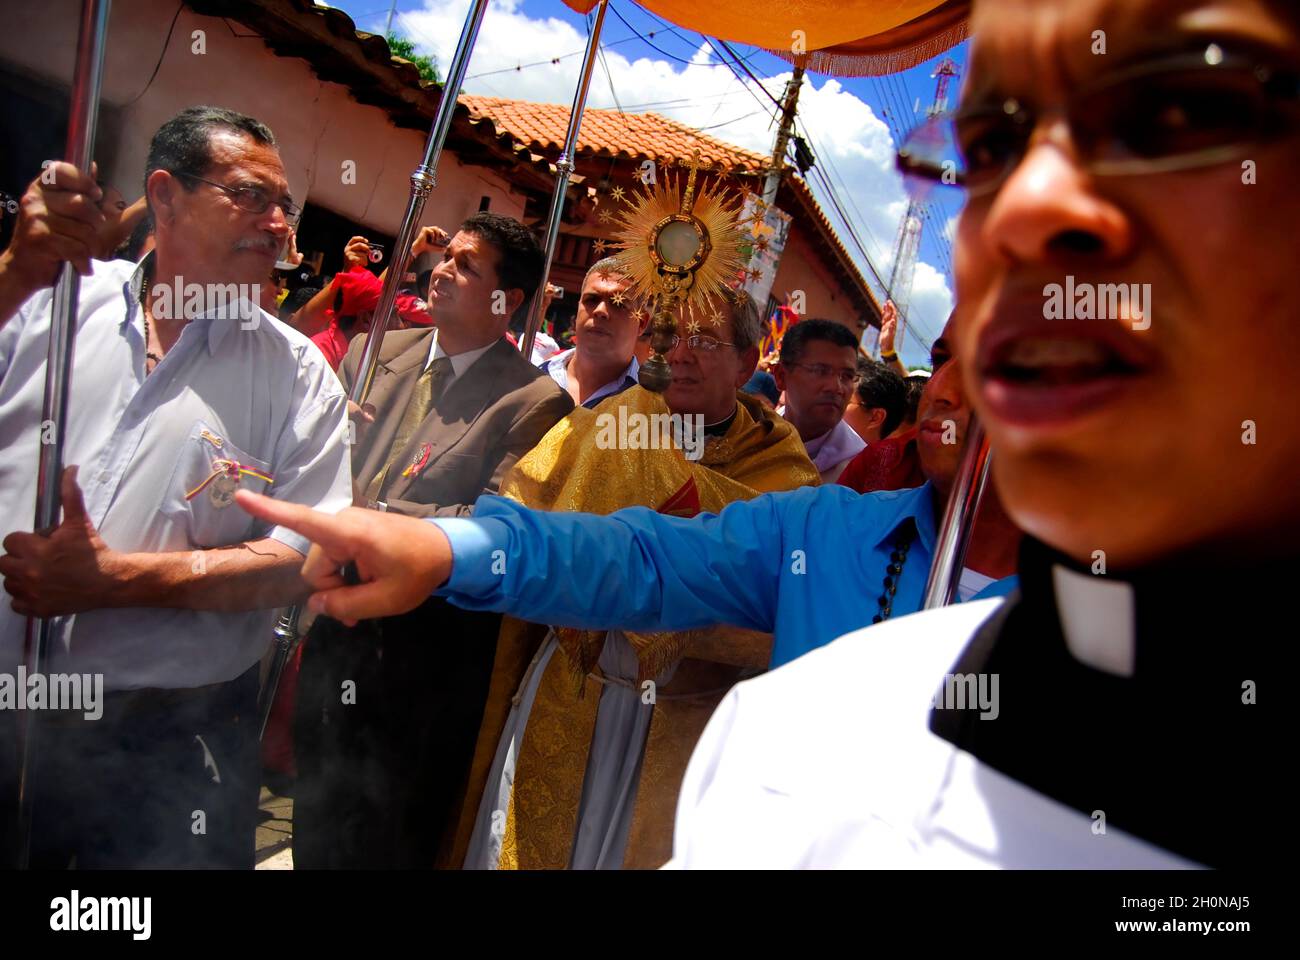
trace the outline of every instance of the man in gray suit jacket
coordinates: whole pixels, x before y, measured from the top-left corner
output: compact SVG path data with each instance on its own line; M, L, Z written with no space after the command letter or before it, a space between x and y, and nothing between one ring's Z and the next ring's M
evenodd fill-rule
M454 817L473 751L494 656L500 616L462 610L432 598L409 614L346 626L323 617L312 627L304 646L296 709L295 866L309 868L430 867L435 861L445 824ZM463 223L431 275L428 299L434 327L392 331L384 338L366 412L356 417L357 434L351 457L357 504L413 516L467 516L480 493L495 493L511 466L574 407L571 398L544 373L527 362L504 336L512 313L525 307L542 278L543 256L532 234L515 219L481 212ZM346 388L358 377L365 336L355 337L338 372Z

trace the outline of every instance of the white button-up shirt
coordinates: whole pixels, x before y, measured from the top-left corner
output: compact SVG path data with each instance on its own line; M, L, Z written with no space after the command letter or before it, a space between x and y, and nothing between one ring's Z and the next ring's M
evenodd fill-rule
M625 371L615 379L597 388L582 405L590 409L595 407L600 401L638 384L639 363L634 355ZM576 352L576 348L571 348L552 357L543 364L543 368L559 386L567 392L568 388L567 364Z
M88 513L109 548L123 552L192 552L194 565L204 563L200 550L271 537L305 554L308 544L299 534L255 520L205 483L218 460L239 462L240 486L333 513L352 503L345 393L327 364L309 340L255 307L247 319L202 317L189 321L172 349L146 378L143 319L138 300L143 268L125 261L94 262L94 276L81 279L75 350L63 450L65 465L77 465ZM63 619L50 670L105 674L105 689L194 687L236 678L260 659L270 642L274 610L228 613L179 609L99 609ZM30 298L0 330L0 503L5 531L32 529L53 291L47 289ZM22 657L24 618L0 602L0 670L12 670Z

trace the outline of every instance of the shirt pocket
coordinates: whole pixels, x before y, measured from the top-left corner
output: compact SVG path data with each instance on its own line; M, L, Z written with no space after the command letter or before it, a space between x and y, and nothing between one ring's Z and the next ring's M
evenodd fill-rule
M173 473L165 491L161 511L172 522L185 525L190 543L197 547L208 548L238 544L253 537L258 522L233 502L235 489L245 489L257 493L265 493L273 481L269 463L254 457L235 445L221 432L200 419L194 424L178 452Z

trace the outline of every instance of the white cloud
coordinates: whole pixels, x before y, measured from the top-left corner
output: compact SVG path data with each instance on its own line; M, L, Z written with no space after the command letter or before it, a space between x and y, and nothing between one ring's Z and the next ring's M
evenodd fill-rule
M881 274L887 279L895 235L908 200L893 164L895 146L888 128L869 106L833 78L809 77L800 94L799 113L803 126L810 132L820 168L835 185L847 213ZM737 145L767 154L772 147L771 102L757 89L752 97L728 68L707 65L715 54L702 42L690 65L643 57L631 61L623 52L629 45L607 47L605 55L619 103L629 109L649 109ZM553 103L571 104L587 33L559 18L532 18L522 11L520 0L496 0L488 6L463 86L470 93ZM444 76L464 23L470 0L426 0L423 9L398 14L395 26L424 52L433 54ZM952 295L945 275L929 263L917 262L909 315L914 328L928 341L938 334L951 309ZM613 108L615 104L604 68L598 61L587 100L590 107ZM848 250L857 258L855 243L815 179L809 183ZM912 337L904 347L906 362L918 363L928 359ZM766 78L764 86L778 99L790 73ZM544 63L514 71L514 67L575 53L555 63ZM625 35L616 19L606 20L607 29ZM874 286L869 268L859 259L859 268ZM679 39L655 41L681 50Z

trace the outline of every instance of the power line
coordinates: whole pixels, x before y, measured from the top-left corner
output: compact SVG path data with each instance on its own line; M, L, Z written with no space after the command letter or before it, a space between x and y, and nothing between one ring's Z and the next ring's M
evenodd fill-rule
M732 56L735 62L745 73L773 103L779 109L784 109L783 103L773 96L727 43L719 37L717 42ZM713 47L713 40L705 36L706 41Z
M758 115L765 111L751 111L751 112L728 121L703 126L695 127L696 130L701 131L718 128L724 126Z
M783 104L768 91L759 78L755 76L746 63L746 58L741 58L726 42L719 39L718 42L732 55L732 61L727 60L715 46L713 39L701 33L697 33L701 40L710 47L718 58L719 64L727 66L743 87L753 95L753 90L735 70L735 65L739 66L765 96L780 110L784 109ZM639 8L649 17L686 41L685 37L673 26L644 8ZM620 15L621 20L632 29L625 19ZM755 50L749 57L756 56L759 51Z
M743 79L736 73L735 67L718 53L718 52L715 46L714 48L708 38L701 35L705 42L709 44L709 45L719 57L720 63L714 64L702 64L709 66L726 66L737 79L741 81L742 85L759 104L765 111L767 109L753 92L753 90L749 84L744 83ZM641 36L637 29L630 24L622 15L616 7L611 2L609 6L622 23L637 36ZM673 56L663 51L659 51L672 58L688 65L702 65L692 61L687 61ZM761 84L760 87L767 96L772 97L768 94L765 88L761 88ZM651 44L652 48L655 45ZM656 46L655 49L659 49Z
M662 26L667 31L677 36L685 43L693 45L693 42L674 25L638 4L638 9ZM745 58L736 57L738 63L744 63L764 52L761 48L756 48ZM697 32L698 36L704 39L704 35Z
M556 56L552 58L483 72L465 77L466 81L503 73L514 72L541 65L552 65L557 64L562 60L581 55L585 53L585 49ZM637 37L627 37L603 45L611 47L637 39ZM422 33L421 37L427 40Z
M859 223L866 232L868 239L877 251L883 250L882 246L871 230L865 218L857 207L852 194L837 167L831 154L822 150L819 145L813 138L806 124L800 121L800 129L818 158L824 161L830 172L830 176L839 184L840 189L844 191L853 210L857 215Z
M622 15L612 2L608 6L623 24L649 46L662 55L677 62L690 66L720 66L724 63L700 63L696 61L680 57L663 49L652 42L645 36L641 35Z

